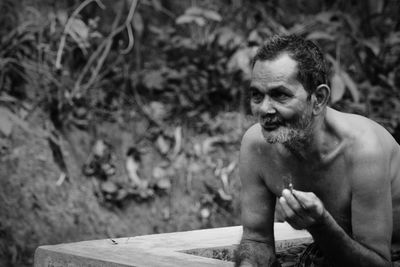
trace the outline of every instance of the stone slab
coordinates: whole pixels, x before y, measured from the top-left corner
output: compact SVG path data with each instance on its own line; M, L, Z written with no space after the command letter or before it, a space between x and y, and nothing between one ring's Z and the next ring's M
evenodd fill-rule
M215 266L233 266L232 262L223 261L189 254L182 252L190 250L231 247L239 243L242 233L242 226L229 227L171 233L140 236L113 239L115 243L111 239L95 240L38 247L35 253L34 267L122 267L131 266L142 267L146 266L153 267L192 266L196 267ZM274 223L276 248L278 251L302 243L311 242L312 239L308 232L295 230L285 223Z

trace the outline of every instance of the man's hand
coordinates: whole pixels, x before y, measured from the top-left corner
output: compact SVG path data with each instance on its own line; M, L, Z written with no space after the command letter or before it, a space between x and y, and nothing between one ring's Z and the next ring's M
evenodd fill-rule
M307 229L312 226L316 225L322 221L323 216L326 211L322 202L314 193L310 192L304 192L296 190L291 190L285 189L282 191L282 195L279 199L280 207L283 213L285 219L293 228L298 229Z

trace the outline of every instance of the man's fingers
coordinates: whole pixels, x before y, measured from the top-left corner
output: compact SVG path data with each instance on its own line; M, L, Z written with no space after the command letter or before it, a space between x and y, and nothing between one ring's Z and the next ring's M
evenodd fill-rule
M298 216L291 208L288 204L285 198L283 196L279 198L279 203L282 211L284 215L286 221L295 229L302 229L301 217Z
M284 214L286 220L289 222L297 223L297 224L302 222L304 218L303 217L302 215L303 213L300 207L300 210L296 210L292 208L287 199L283 196L282 195L279 200L281 208Z
M286 200L289 206L298 213L299 212L300 212L302 208L300 203L299 202L291 192L290 190L286 189L285 189L282 191L282 195Z
M318 216L322 214L324 209L323 205L321 201L314 193L308 192L304 192L296 190L293 190L293 195L295 196L299 203L304 209L309 214L314 214L311 216Z
M293 218L296 214L293 209L289 206L286 199L283 196L279 198L279 202L286 218Z
M302 207L307 207L311 206L314 200L312 196L310 195L314 195L312 193L295 190L292 191L293 194L296 198L299 203Z
M286 221L296 229L301 229L306 228L311 225L315 223L322 215L324 211L324 207L321 201L314 193L310 192L304 192L296 190L291 190L285 189L282 191L282 195L279 199L279 203L283 212Z

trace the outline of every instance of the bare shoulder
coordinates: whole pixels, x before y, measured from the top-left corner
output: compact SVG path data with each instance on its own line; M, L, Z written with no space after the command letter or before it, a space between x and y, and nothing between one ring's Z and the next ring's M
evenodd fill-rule
M399 146L392 136L383 126L372 120L363 116L359 115L334 111L336 120L337 120L341 134L347 143L346 153L359 159L371 157L376 158L385 157L386 160L389 160L395 152L399 150Z
M252 125L245 133L242 139L241 146L241 154L245 153L249 153L257 155L257 157L261 157L262 156L271 149L271 147L265 140L261 132L261 128L260 124L256 123L257 124Z
M354 114L343 113L334 110L334 115L335 119L338 123L341 134L346 143L344 153L346 161L350 168L354 168L359 173L363 173L364 174L362 179L384 177L390 178L390 165L395 163L396 159L398 159L400 154L400 150L399 146L392 136L384 127L372 120L362 116ZM372 175L364 175L369 173Z
M265 163L271 154L272 146L266 142L261 132L261 127L259 124L255 124L247 130L242 139L240 151L240 162L239 167L240 175L243 181L257 180L262 176L263 170Z
M257 144L262 141L261 127L259 123L255 123L257 124L252 125L245 133L242 139L242 145L252 145Z

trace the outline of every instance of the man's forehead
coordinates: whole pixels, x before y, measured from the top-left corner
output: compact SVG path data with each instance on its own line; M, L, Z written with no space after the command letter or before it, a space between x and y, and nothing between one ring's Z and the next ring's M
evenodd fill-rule
M280 54L275 58L271 60L259 60L255 62L253 70L253 76L267 75L282 76L290 76L293 74L297 74L298 63L286 52Z

